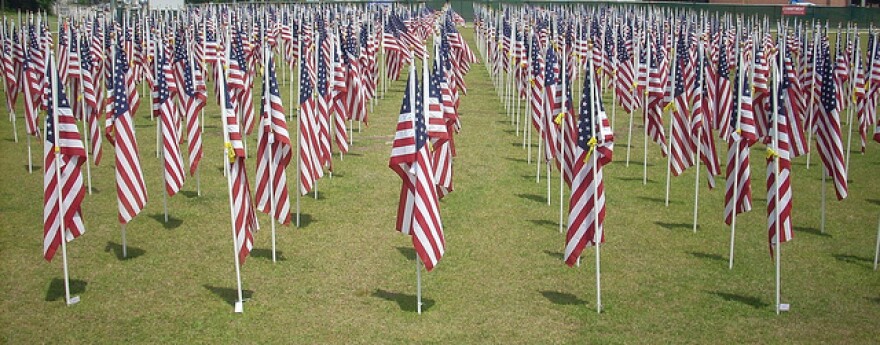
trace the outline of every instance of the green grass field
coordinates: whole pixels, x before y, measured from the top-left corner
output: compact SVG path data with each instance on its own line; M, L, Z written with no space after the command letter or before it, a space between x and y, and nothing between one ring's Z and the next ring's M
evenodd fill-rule
M671 203L664 208L665 164L655 144L649 147L647 186L642 184L643 140L641 121L637 115L631 165L625 166L627 116L617 113L615 162L605 169L607 204L607 244L602 247L603 314L596 314L594 250L585 249L582 267L570 269L561 262L565 235L558 233L559 179L554 171L550 207L546 203L546 182L535 183L535 163L530 164L483 65L474 65L466 80L469 92L460 105L464 130L456 138L455 191L441 202L448 253L433 272L423 275L424 314L415 313L415 257L409 238L393 230L401 179L386 166L405 82L395 82L370 115L370 125L355 135L351 154L334 161L335 174L320 181L317 201L312 194L302 199L303 227L278 227L279 262L272 263L268 218L261 214L255 249L241 270L246 298L244 314L234 314L235 282L226 182L222 174L222 135L217 105L212 101L206 112L200 196L195 195L195 178L188 179L182 193L168 200L171 222L163 223L161 164L156 157L155 124L148 118L146 96L136 118L140 153L150 197L147 207L127 228L129 258L122 258L120 228L117 222L112 150L105 142L102 166L92 167L94 193L85 197L83 213L88 232L68 245L72 290L83 299L75 306L65 306L60 254L51 264L42 259L42 142L33 142L34 174L28 174L23 122L18 119L19 143L13 142L11 121L0 121L0 285L0 342L7 343L454 343L873 343L880 339L880 273L871 270L880 202L880 185L871 180L880 166L880 148L872 142L865 155L852 152L850 198L837 202L829 181L826 232L820 233L820 170L816 154L809 170L801 157L793 165L795 239L783 246L783 297L793 310L778 316L774 312L774 265L767 248L764 146L752 149L753 211L738 217L735 267L727 269L730 229L722 223L723 187L709 192L700 181L700 227L692 233L694 168L671 181ZM253 179L255 136L249 136L250 174ZM462 30L475 50L470 27ZM295 181L291 164L287 180ZM721 158L727 149L719 142Z

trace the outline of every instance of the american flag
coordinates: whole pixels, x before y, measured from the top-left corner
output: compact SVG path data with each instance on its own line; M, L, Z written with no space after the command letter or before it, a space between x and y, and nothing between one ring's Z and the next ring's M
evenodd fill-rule
M368 124L368 115L365 96L361 78L362 71L358 57L359 51L356 38L350 25L347 30L347 37L343 45L343 54L347 69L346 78L346 84L347 88L346 97L346 103L348 114L351 120L363 122L364 124Z
M18 79L16 62L14 61L13 52L13 42L10 36L7 35L2 38L2 55L0 55L0 62L2 66L6 99L7 110L10 110L10 117L15 116L14 112L18 91Z
M299 183L299 191L303 196L312 190L317 180L323 176L323 172L318 151L318 143L316 129L316 101L312 95L314 91L312 82L309 77L300 77L300 113L298 117L300 150L299 159L300 170ZM301 63L300 76L308 76L310 67L308 63ZM300 51L306 52L304 45Z
M715 106L710 118L714 121L714 128L720 131L719 136L725 140L730 134L729 131L730 116L733 106L731 91L731 83L729 77L729 69L727 49L722 39L719 49L719 58L717 67L714 71L709 80L708 95Z
M287 167L292 157L292 149L275 71L273 54L268 50L268 62L267 66L268 80L268 85L264 85L263 98L261 104L261 124L258 138L256 184L255 198L259 210L270 215L283 224L289 224L291 219L286 172Z
M24 75L23 82L24 103L26 130L28 134L35 136L40 136L40 132L38 127L40 103L44 88L44 73L46 66L43 55L44 55L37 41L34 24L28 27L30 38L24 60L22 74Z
M428 87L425 95L427 106L427 119L426 128L428 136L433 140L446 139L451 135L447 132L446 121L444 115L440 82L443 77L442 70L437 64L441 58L435 54L435 61L431 74L425 76ZM440 51L434 50L438 53Z
M448 58L448 51L444 51L441 46L434 59L432 72L430 78L430 97L434 97L434 93L438 94L440 98L442 118L444 128L445 138L439 137L435 140L432 165L434 169L433 173L437 186L438 197L442 198L453 190L453 159L454 145L452 140L455 124L458 118L453 105L445 71L445 65Z
M632 42L632 32L627 29L627 36L619 35L618 40L618 65L615 91L618 97L619 103L625 112L631 113L640 106L640 99L636 92L636 81L634 76L635 72L633 66L633 62L630 56L629 50L626 48L626 44Z
M706 87L707 65L705 58L701 58L698 64L703 64L697 67L698 71L693 92L693 109L691 121L691 136L694 138L699 138L699 149L700 159L706 167L708 174L708 184L709 188L715 188L715 176L721 175L719 159L718 159L716 147L709 120L706 115L707 111L710 107L706 93Z
M234 105L236 105L235 112L241 114L241 122L244 127L246 134L252 133L254 125L254 116L252 102L252 76L248 69L242 41L243 34L237 27L232 35L231 43L228 48L227 54L229 67L228 68L229 92L235 100Z
M439 203L433 173L432 162L422 98L415 69L411 64L407 87L404 96L390 159L389 166L403 179L397 217L397 230L412 237L413 247L428 271L432 270L445 253L445 242L439 208Z
M80 50L81 60L81 80L83 91L83 95L85 102L84 117L87 118L89 126L89 148L93 161L96 165L100 163L102 155L101 145L102 139L101 126L99 122L99 112L100 114L99 100L102 96L100 92L100 75L93 74L96 70L93 62L92 55L88 49L85 49L87 38L82 39L84 49Z
M665 67L660 62L660 49L661 45L658 41L651 55L647 90L648 94L646 117L645 121L648 133L652 140L661 146L661 152L664 157L667 155L667 149L665 133L663 128L662 111L664 104L663 100L665 92L664 88L665 84L664 80L668 79Z
M86 163L86 152L80 136L72 110L63 89L58 80L58 75L50 71L53 75L52 86L47 90L51 97L53 90L57 90L57 105L54 100L50 104L45 121L44 162L44 202L43 218L44 222L43 253L46 260L51 261L62 240L71 241L85 232L81 214L81 206L85 193L81 173L81 166Z
M788 136L791 149L791 157L797 157L808 152L809 148L805 135L803 121L806 111L801 102L802 93L800 92L799 81L794 68L790 49L786 49L784 59L783 77L789 82L789 86L783 89L788 93L785 98L783 96L786 112L789 116L788 128L789 130Z
M769 61L772 60L772 52L759 45L755 54L754 65L754 91L753 108L756 125L756 132L758 140L766 137L768 130L768 120L770 116L771 108L770 85L769 86L770 72Z
M131 220L144 208L147 201L147 192L140 163L134 123L129 101L127 87L128 65L121 47L117 46L113 69L112 85L113 89L108 103L111 109L107 114L107 118L105 131L109 143L115 147L115 170L117 186L118 217L120 224L126 224Z
M207 103L206 87L201 72L192 64L191 59L184 46L185 42L177 42L174 55L174 74L177 81L177 94L183 110L183 118L186 123L188 150L188 161L190 176L198 170L199 163L203 155L203 151L201 135L202 131L199 118L200 113Z
M342 64L336 61L342 58L339 56L335 56L331 59L325 59L322 57L318 59L318 84L316 88L318 92L318 116L329 119L332 112L334 116L334 137L336 145L341 153L348 153L348 133L346 133L345 122L345 112L333 112L334 101L333 96L334 90L331 86L331 80L328 75L331 69L335 69L337 64L342 72ZM340 72L340 82L344 81ZM344 93L344 85L340 85L342 89ZM334 47L334 52L340 51Z
M856 60L854 65L855 71L855 77L853 83L853 95L856 107L856 113L859 125L858 129L860 137L860 150L864 154L867 143L867 133L869 125L873 122L872 114L867 110L868 102L866 86L866 75L863 61L861 59L861 54L857 37L856 42Z
M69 36L70 32L69 21L65 20L58 34L59 39L58 46L58 70L60 82L63 86L67 84L71 51L70 37Z
M838 107L839 95L832 69L829 50L826 43L821 49L819 54L822 54L821 64L817 65L817 76L821 81L820 90L821 94L820 101L816 114L817 130L817 149L825 168L824 174L829 174L833 178L838 201L846 198L848 192L846 167L845 168Z
M163 49L157 51L155 83L153 90L153 104L155 115L161 120L162 153L164 164L164 179L166 192L170 196L174 196L181 188L185 179L184 167L179 145L180 141L178 127L178 114L172 96L172 92L177 91L177 87L170 63L166 57Z
M121 46L117 46L117 56L116 67L117 69L121 68L122 70L125 86L127 101L130 106L130 110L132 115L136 114L140 104L140 97L137 90L138 86L137 86L135 77L131 67L131 61L125 56L125 52L123 51ZM122 63L120 65L120 57Z
M221 74L220 79L220 91L223 101L221 109L225 129L224 133L226 137L224 139L228 158L227 165L228 173L227 180L230 192L230 209L232 217L232 224L235 236L235 249L239 257L239 265L243 264L253 247L253 233L257 228L255 212L252 204L245 163L245 155L241 132L237 120L232 99L227 91L225 75Z
M544 84L544 97L543 101L544 105L543 118L543 126L544 130L543 134L545 142L545 156L548 161L557 157L558 147L558 130L554 123L555 117L561 113L563 97L561 86L556 74L559 73L559 61L554 47L551 45L547 47Z
M734 92L734 104L739 103L740 110L734 107L729 117L728 138L727 181L726 185L724 219L726 224L731 225L735 207L736 214L751 211L750 158L749 157L750 147L756 140L753 115L751 108L751 93L747 78L743 76L743 82ZM737 72L737 81L742 70L738 67Z
M791 85L790 79L782 77L776 93L779 107L775 116L771 121L768 134L771 140L771 144L768 148L766 183L767 189L768 240L772 255L776 243L787 242L793 238L793 228L791 220L792 202L791 177L791 148L789 138L790 128L788 127L789 121L794 115L788 112L787 102L785 98L790 96L788 89ZM782 76L786 75L787 66L782 65ZM777 226L779 231L777 238Z
M531 62L530 93L531 91L530 103L532 115L532 124L536 131L541 132L543 129L543 123L544 103L543 98L544 94L543 90L544 82L544 61L538 41L537 37L533 36L532 39L530 64Z
M604 189L603 166L611 163L613 150L613 134L602 106L601 101L597 101L600 97L593 81L593 71L587 71L584 84L579 117L577 145L575 151L574 170L575 174L572 183L564 258L565 263L571 267L575 264L586 246L604 242L605 198Z
M317 77L315 81L318 94L315 101L317 105L316 128L316 132L318 143L316 150L318 155L321 167L328 167L332 172L332 159L330 130L331 117L329 105L326 101L326 93L321 93L322 89L326 90L328 86L327 72L326 68L327 62L331 57L330 50L333 49L324 29L319 31L323 33L318 39L318 46L320 49L314 57L317 61L316 62Z
M671 153L669 161L671 172L674 176L678 176L687 168L695 164L694 160L695 144L688 129L690 111L688 101L688 94L686 90L683 71L687 60L686 48L683 44L684 40L680 38L676 57L674 77L674 87L671 117L672 125L670 143Z

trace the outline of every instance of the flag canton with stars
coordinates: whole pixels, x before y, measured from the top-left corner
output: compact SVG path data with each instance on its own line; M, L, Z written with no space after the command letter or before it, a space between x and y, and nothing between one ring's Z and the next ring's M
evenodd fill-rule
M415 132L416 150L417 151L423 148L427 141L427 135L425 117L423 99L422 95L423 93L420 83L416 82L415 91L415 110L414 115L415 124L414 128ZM404 102L408 104L410 102Z
M680 57L678 60L678 66L676 66L675 76L674 77L675 81L674 97L678 97L684 94L685 90L684 86L683 69L683 65L684 57Z
M242 44L242 36L241 38L242 33L237 29L232 41L232 54L231 58L235 59L240 69L244 70L246 65L245 63L245 59Z
M328 90L328 85L327 81L328 77L328 69L326 61L322 56L317 59L317 89L318 93L322 98L327 96ZM323 46L324 39L322 36L319 40L319 46Z
M729 65L727 59L727 50L725 45L722 40L720 45L719 52L719 59L717 71L719 78L729 79Z
M280 94L277 79L275 68L274 59L270 53L268 65L269 81L269 91L271 95L280 98Z
M532 49L531 47L532 53L531 61L532 67L532 72L535 77L539 76L541 72L541 68L538 55L540 54L540 49L539 49L537 37L532 37Z
M127 96L127 91L125 83L125 73L128 65L124 56L122 49L117 48L114 70L113 83L114 113L114 117L118 117L129 112L129 106Z
M588 75L592 74L587 72L587 76L584 80L584 88L581 100L581 110L579 115L578 136L578 146L584 150L589 150L589 142L595 135L594 130L595 130L593 122L594 113L592 107L591 91L592 86L591 77Z
M45 140L50 144L54 145L56 141L55 114L54 115L55 106L54 102L49 102L47 114L45 118L46 124L46 131ZM58 95L57 99L59 108L70 108L70 105L65 93L61 90ZM52 88L48 88L49 99L52 99Z
M556 83L556 78L554 68L557 63L557 57L555 52L552 46L548 46L547 50L545 72L545 85L551 85Z
M301 69L300 74L301 78L300 103L304 103L311 99L313 91L311 81L308 76L307 63L301 63ZM302 52L305 48L304 41L301 47Z
M832 71L830 55L827 43L823 47L823 51L820 53L822 57L817 71L821 80L821 100L823 107L829 113L836 108L837 101L836 98L834 80Z
M158 94L158 103L164 103L169 99L170 95L168 84L165 74L164 70L168 63L165 54L160 50L157 55L157 69L159 70L159 74L156 79L157 90Z

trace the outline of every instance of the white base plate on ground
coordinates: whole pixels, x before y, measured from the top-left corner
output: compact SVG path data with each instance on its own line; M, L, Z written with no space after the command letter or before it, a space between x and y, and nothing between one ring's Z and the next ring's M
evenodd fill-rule
M78 296L73 296L67 301L67 305L71 305L76 304L80 302L80 297Z
M243 313L243 302L241 301L236 301L234 307L234 312L237 313Z

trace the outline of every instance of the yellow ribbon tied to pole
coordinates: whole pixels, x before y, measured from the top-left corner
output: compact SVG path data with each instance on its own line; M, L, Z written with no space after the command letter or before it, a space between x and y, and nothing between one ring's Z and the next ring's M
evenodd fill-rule
M233 163L236 157L234 149L231 142L226 142L225 145L229 162L229 163Z
M776 157L779 157L779 155L776 151L769 147L767 149L766 156L767 160L772 159Z
M564 113L560 113L555 117L554 121L557 125L561 125L563 119L565 114Z
M585 157L583 163L587 163L588 158L589 160L591 155L595 151L595 149L598 144L596 137L592 137L588 142L587 144L589 145L589 149Z

